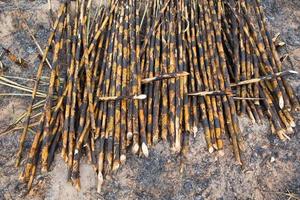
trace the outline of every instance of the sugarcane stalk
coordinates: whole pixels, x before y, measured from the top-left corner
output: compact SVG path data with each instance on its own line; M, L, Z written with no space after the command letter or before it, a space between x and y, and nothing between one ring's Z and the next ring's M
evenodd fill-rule
M278 72L282 71L282 66L274 45L271 38L269 33L266 29L266 23L264 19L259 13L260 12L256 10L258 9L257 7L253 10L255 10L258 17L258 21L259 27L263 40L265 46L266 52L268 55L273 69L275 73ZM290 110L291 108L290 102L282 82L281 78L280 77L276 80L278 80L278 84L279 88L282 93L284 104L285 107ZM246 15L248 13L247 9L244 3L242 5L243 12L244 11Z
M263 42L260 40L259 39L257 33L254 31L252 30L255 30L253 26L254 26L250 18L246 15L244 15L244 18L246 22L246 24L243 28L243 29L251 44L253 48L255 48L256 53L255 53L262 61L263 64L264 62L263 69L267 74L273 73L273 69L267 57L266 51ZM279 87L278 85L278 81L276 79L272 79L271 81L273 90L277 96L278 102L280 107L283 108L284 106L284 102L282 94L282 92ZM251 29L252 36L253 37L251 37L249 29L250 31Z
M159 88L161 87L161 83L162 82L158 81L153 84L152 83L153 91L153 111L152 117L153 115L152 124L152 140L153 144L157 144L159 139L159 122L160 102L161 94ZM159 76L160 70L160 43L161 31L161 27L158 27L157 33L154 35L153 36L155 39L154 50L153 54L154 58L154 74L155 76Z
M152 84L147 84L145 90L146 93L148 98L147 99L147 123L146 127L147 135L147 141L148 145L152 145L153 140L153 88L154 83L150 83ZM155 48L155 40L156 38L154 33L153 32L149 39L149 45L147 49L147 53L146 58L147 60L146 67L145 71L147 75L147 77L151 78L155 76L154 75L155 71L154 72L155 64L154 54ZM154 20L150 21L150 17L148 21L149 25L149 30L146 31L150 31L150 25L154 24ZM157 15L156 10L152 7L152 13L155 17ZM153 7L156 6L156 2L155 1Z
M105 135L108 142L107 149L107 156L106 161L107 159L107 172L109 172L113 167L113 160L114 154L113 150L114 136L114 128L115 110L115 106L114 102L110 101L108 102L107 119L107 126ZM115 18L113 34L112 40L113 39L112 53L112 59L110 62L111 71L109 79L110 82L109 95L114 96L116 92L116 79L117 61L118 37L117 32L119 29L119 25L120 27L119 20L120 16L118 13Z
M141 37L140 39L141 30L139 14L140 9L142 5L140 3L140 8L136 10L136 34L136 54L137 64L135 70L136 70L137 78L137 86L136 93L140 94L141 93L142 93L141 83L142 75L140 54L141 46ZM147 144L145 120L144 107L143 103L140 99L139 101L135 100L138 102L138 108L139 128L140 133L139 137L141 150L145 157L148 157L149 153Z
M143 100L147 98L147 95L143 94L139 94L141 95L137 95L123 96L111 96L99 97L98 100L101 101L112 101L127 100Z
M287 70L285 71L284 71L276 73L270 75L262 76L257 78L253 78L248 80L241 81L237 83L233 83L229 86L234 87L248 84L252 84L257 83L263 81L270 80L274 78L282 76L282 77L285 76L298 74L298 72L293 70Z
M57 121L55 124L56 128L58 126L57 134L56 132L54 139L53 137L53 141L49 149L51 150L49 150L48 163L48 168L49 170L50 166L54 159L55 151L57 148L59 141L59 140L61 137L63 130L64 117L63 112L61 112L58 117L59 125Z
M100 134L100 140L98 160L98 178L97 191L100 192L103 181L104 169L105 151L106 153L107 145L106 126L106 122L107 114L106 116L107 108L107 102L104 102L100 104L99 117L99 119L101 123L99 130ZM111 62L111 58L112 44L109 43L109 39L114 38L114 27L111 28L113 29L109 29L107 33L107 38L105 47L106 49L104 53L105 57L109 58L107 60L105 59L102 63L102 68L101 73L102 71L104 75L103 83L101 76L99 79L98 89L102 87L102 90L97 90L97 96L99 96L101 92L105 95L109 93L108 88L109 90L109 80L106 80L109 78L110 68L108 68L109 70L104 70L106 65L106 63ZM114 18L114 14L112 14L109 19L109 26L112 26Z
M56 71L59 66L58 60L59 54L60 49L62 49L61 43L63 32L65 27L64 25L64 21L60 21L59 25L58 26L58 30L56 34L54 51L53 58L53 67L51 73L49 82L48 95L46 99L44 110L45 114L45 121L43 135L42 153L41 157L42 163L42 171L45 171L44 172L48 170L47 167L48 152L50 144L50 135L49 135L52 131L50 128L51 115L52 101L52 97L54 93L54 87L56 75Z
M187 83L188 79L185 75L180 83L181 85L180 84L181 95L183 95L183 100L181 101L181 105L183 108L183 112L182 116L184 123L186 137L184 137L182 152L187 152L188 150L188 142L189 138L188 137L190 133L191 130L190 125L189 99L187 95L186 95L188 91ZM182 6L183 8L183 1L181 0L178 5L178 9L181 10L177 15L178 27L178 39L179 59L179 70L183 70L187 71L187 63L185 55L185 48L183 47L184 41L183 43L184 35L182 28L183 23L182 19L183 15Z
M162 80L161 91L161 97L162 101L161 110L161 137L163 141L166 141L167 140L168 130L169 119L168 112L168 89L167 80ZM161 73L165 74L166 72L167 74L168 58L167 60L168 57L169 45L167 41L168 40L167 35L166 33L168 29L167 28L166 22L163 22L161 26L162 31L161 29L162 47L162 60Z
M71 177L73 185L75 185L76 190L80 190L80 181L79 176L80 178L79 172L79 168L81 152L81 147L86 140L89 134L90 124L90 117L87 117L87 121L85 124L84 128L77 141L76 142L75 150L74 151L74 161L72 167L72 173ZM89 115L87 112L87 116L89 116ZM86 111L88 112L90 111Z
M175 146L175 136L177 131L176 128L176 99L176 87L175 80L173 79L169 79L168 81L169 95L169 136L171 149L177 150ZM174 73L176 70L176 59L175 55L176 53L175 49L176 45L175 36L175 18L173 14L174 10L174 4L171 0L170 5L170 9L168 10L169 28L170 32L169 33L169 43L170 47L169 50L170 62L168 70L168 73Z
M243 28L245 25L245 23L243 19L240 19L239 22L239 30L240 50L240 55L241 73L240 80L238 81L242 81L246 79L246 69L247 65L246 56L246 45L245 34L243 30ZM240 102L240 109L238 110L238 114L242 114L245 113L246 105L246 101L244 100L240 100L242 101L238 101L238 106ZM246 87L244 86L240 86L242 87L237 87L241 89L240 94L241 97L245 97L246 95ZM241 10L241 3L242 5L244 1L240 1L238 5L238 9Z
M70 129L71 125L73 129L73 125L74 117L75 110L71 108L75 107L76 101L76 93L78 68L80 56L80 52L82 48L82 36L83 16L82 9L83 11L82 5L80 8L79 1L76 1L76 7L77 15L74 24L73 36L74 40L72 42L72 48L71 52L72 54L70 63L70 67L68 72L67 91L67 99L65 111L65 118L64 129L62 135L62 148L61 155L64 160L67 161L68 156L67 155L67 148L68 138L72 138L69 134ZM71 115L73 115L72 120L71 122ZM67 176L68 178L69 180L69 176ZM71 151L70 154L72 153Z
M202 38L200 37L198 32L198 40L199 48L202 48L203 50L200 61L200 69L202 72L204 88L199 88L203 91L204 90L209 90L214 88L213 79L211 71L210 62L212 61L210 56L211 52L209 48L209 43L210 45L212 41L208 42L207 39L211 39L208 30L206 30L210 27L206 25L205 21L209 19L207 12L207 6L203 5L199 5L200 13L199 19L200 17L199 25L201 28L201 32L203 36ZM213 152L213 145L215 137L215 124L214 115L213 104L216 106L215 98L206 97L205 100L207 107L203 106L200 105L201 108L202 122L205 132L205 137L208 149L209 152ZM205 113L206 111L207 109L207 114ZM211 22L206 22L209 23Z
M124 11L124 9L123 5L120 9L120 14L119 25L117 35L117 42L116 47L117 45L117 56L116 77L116 93L115 91L116 96L120 96L121 94L122 71L123 50L123 45L122 41L123 31ZM121 151L120 153L121 135L121 101L117 100L119 101L115 101L115 128L113 150L114 148L113 161L113 165L112 170L114 171L118 169L120 165L120 157Z
M240 152L243 148L243 144L242 140L240 136L240 131L237 117L236 112L236 108L232 97L224 96L222 96L222 98L224 110L226 117L227 127L229 131L232 141L235 158L238 164L242 164ZM219 73L223 75L224 76L219 76L220 82L220 89L223 90L225 89L230 90L230 82L225 59L224 46L219 43L218 42L217 47L218 51L220 60L220 64ZM218 23L213 23L214 27L216 36L218 38L222 37L220 32L221 28L220 21L223 15L224 15L222 1L218 0L217 5L218 14L217 12Z
M16 162L16 166L19 166L22 154L24 144L27 134L28 126L30 122L30 116L32 112L32 108L35 98L36 94L43 68L43 65L46 59L51 44L56 31L58 26L59 22L64 20L64 16L66 5L66 3L64 3L60 5L58 17L54 25L54 29L51 33L48 39L48 43L46 48L44 52L44 55L38 67L37 78L35 79L37 79L33 88L32 97L32 99L28 109L27 116L25 123L25 126L22 134L20 138L20 142L19 147L17 154Z
M184 77L189 75L189 73L185 71L178 71L180 72L170 73L158 75L150 78L145 78L141 80L142 84L146 84L156 81L160 81L165 79L176 78Z
M127 81L128 72L129 60L129 50L128 52L129 46L128 36L129 22L129 15L128 17L129 8L125 6L124 15L124 20L122 25L120 26L123 26L122 54L122 75L121 86L122 84L121 90L121 94L122 96L126 96L128 92ZM121 148L120 163L124 163L126 159L126 149L127 143L126 145L127 123L126 117L127 109L127 104L126 100L123 99L121 102Z

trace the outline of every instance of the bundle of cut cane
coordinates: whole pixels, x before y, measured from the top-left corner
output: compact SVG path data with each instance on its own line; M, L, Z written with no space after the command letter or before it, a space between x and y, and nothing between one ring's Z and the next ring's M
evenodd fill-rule
M61 5L40 64L32 93L32 101L27 111L18 121L25 118L25 125L21 136L16 166L20 164L28 130L35 132L31 147L24 162L21 178L28 183L30 189L40 162L42 171L48 171L58 149L68 166L67 179L80 189L79 167L82 156L86 155L98 174L98 191L100 191L104 176L118 169L120 164L124 163L129 150L133 153L148 156L148 148L161 140L170 142L171 149L184 155L188 152L191 133L196 134L202 124L209 153L216 150L223 156L225 132L229 133L237 163L242 164L241 153L244 147L238 120L238 115L245 113L255 122L261 122L265 112L270 120L272 130L284 141L296 126L290 110L299 110L299 103L292 88L283 77L294 72L284 71L271 37L267 29L263 11L258 0L178 0L165 0L147 1L127 0L111 1L106 5L93 9L91 0L64 1ZM49 55L52 46L52 57L47 64L52 67L48 85L47 96L39 90L44 63ZM43 111L37 115L34 111L43 105ZM35 104L36 97L45 99ZM37 117L41 118L36 122Z
M282 71L282 65L271 36L268 30L263 10L260 4L259 0L244 0L242 1L231 1L224 3L225 13L222 22L224 26L223 31L224 43L226 47L228 62L232 63L231 73L231 77L234 83L231 86L236 89L237 95L245 99L237 102L237 110L239 114L247 113L251 120L255 122L261 122L265 112L270 120L273 133L277 134L280 139L284 140L289 139L288 134L294 133L292 128L296 126L290 110L299 111L299 102L292 88L287 82L283 76L289 74L297 73L293 71ZM246 98L260 98L263 100L247 101Z

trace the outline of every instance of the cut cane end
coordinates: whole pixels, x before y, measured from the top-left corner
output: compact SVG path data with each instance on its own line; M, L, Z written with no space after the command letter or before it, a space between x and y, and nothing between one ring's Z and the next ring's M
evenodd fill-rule
M217 149L219 150L223 150L224 144L222 139L217 139ZM223 133L222 132L222 134L223 134Z
M282 96L280 96L279 99L279 105L280 109L283 109L284 107L284 100Z
M65 152L62 152L61 155L62 159L66 162L67 162L68 158Z
M298 112L300 111L300 106L297 106L293 109Z
M257 99L254 103L254 104L259 106L260 104L260 103Z
M293 70L289 70L288 69L289 73L294 74L298 74L298 72Z
M290 125L293 129L294 128L296 127L296 123L294 121L290 121Z
M80 192L81 187L80 183L80 179L78 178L73 178L75 179L71 179L72 183L72 184L78 192L79 190Z
M277 134L280 140L285 141L286 141L287 138L283 135L285 135L285 131L283 129L278 131L277 130Z
M188 76L190 74L188 72L184 71L180 72L179 71L178 75L183 76Z
M157 135L156 135L154 136L153 137L153 144L156 145L159 141L159 139Z
M132 150L133 154L137 154L139 150L139 145L138 144L134 144L132 148Z
M192 129L192 131L194 135L195 138L195 134L196 135L198 131L198 127L196 126L195 125Z
M120 162L117 160L115 161L114 161L112 169L112 171L114 171L118 170L120 166Z
M241 166L243 165L240 155L240 154L239 152L236 156L235 154L235 164Z
M293 111L292 110L292 107L290 106L285 106L285 108L283 108L289 112Z
M147 95L143 94L139 95L138 95L134 97L134 99L139 100L143 100L147 98Z
M33 178L33 176L31 176L29 181L27 185L27 189L29 193L30 192L32 188Z
M125 155L121 155L120 158L121 165L122 164L124 164L126 160L126 156Z
M43 166L41 170L42 174L43 173L49 172L48 171L47 167Z
M21 172L19 176L19 180L22 182L25 182L26 178L25 180L25 173L23 172Z
M285 138L285 140L291 140L291 139L285 132L284 130L283 133L282 133Z
M214 148L212 146L208 148L209 153L213 153L214 152Z
M240 160L235 162L237 163L235 164L242 166L243 164Z
M175 144L174 149L175 154L176 153L180 153L181 149L181 145L179 144Z
M27 186L28 193L31 191L32 187L32 183L28 183Z
M184 171L184 166L181 166L179 171L182 175Z
M216 143L215 143L212 145L215 150L218 150L218 147Z
M262 123L261 119L257 119L257 124L262 125Z
M149 153L147 145L144 143L142 143L142 151L145 157L148 157L149 155Z
M131 140L133 136L133 133L131 132L127 132L127 140Z
M271 133L274 134L276 133L276 131L273 125L271 123Z
M293 135L294 131L292 127L287 127L287 133L291 135L292 133Z
M81 187L80 185L80 181L78 180L76 180L74 185L77 191L80 191Z
M64 159L65 162L68 163L68 158L67 155Z

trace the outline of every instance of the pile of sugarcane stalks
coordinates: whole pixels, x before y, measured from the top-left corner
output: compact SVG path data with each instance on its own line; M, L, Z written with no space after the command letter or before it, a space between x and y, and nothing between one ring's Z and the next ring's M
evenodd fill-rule
M270 34L267 30L265 16L258 0L163 0L147 1L127 0L111 1L106 5L93 9L91 0L64 1L60 6L57 19L54 24L40 62L32 91L32 100L27 112L20 117L7 131L19 129L18 123L25 118L16 165L19 166L24 155L23 149L28 130L35 133L31 147L23 163L24 169L20 178L27 182L30 190L39 165L43 172L49 170L55 154L59 150L68 167L67 179L80 189L79 169L80 161L85 154L98 174L98 191L100 191L104 177L125 162L128 151L148 157L148 148L161 140L169 142L172 150L183 155L188 152L191 133L195 135L202 125L209 153L216 151L223 156L224 141L228 132L237 163L242 164L242 153L244 146L238 120L238 115L247 114L253 122L261 123L265 113L269 119L273 132L282 140L289 138L295 124L291 111L300 109L298 100L292 88L283 76L295 73L294 71L284 71ZM47 82L48 92L42 92L39 88L41 84L44 65L46 61L51 69L50 78L42 80ZM43 105L42 112L35 111ZM7 83L8 77L0 80ZM36 103L38 97L44 99Z
M247 1L243 0L233 4L228 3L224 5L225 9L225 16L222 22L225 28L223 33L224 43L229 63L233 66L230 70L231 77L235 83L233 86L236 90L236 94L244 98L262 98L262 100L252 101L243 100L237 102L237 110L239 114L246 113L255 122L261 122L264 113L266 113L271 123L272 132L278 135L280 139L284 140L289 138L288 134L292 134L295 123L290 112L292 110L300 111L299 102L292 88L283 77L287 73L282 71L282 65L271 36L267 28L266 19L262 8L258 0L254 1ZM251 84L247 84L247 80L258 80ZM258 81L265 78L269 79L269 81Z

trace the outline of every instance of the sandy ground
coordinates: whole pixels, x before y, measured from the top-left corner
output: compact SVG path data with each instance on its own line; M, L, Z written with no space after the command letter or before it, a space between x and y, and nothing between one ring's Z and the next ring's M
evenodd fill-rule
M105 180L101 194L96 194L96 175L91 166L85 161L81 166L81 178L82 188L79 193L66 180L66 165L57 154L54 166L48 173L38 175L32 191L27 195L25 185L19 182L18 177L20 170L14 167L15 155L17 149L20 132L15 132L0 138L0 199L47 199L51 200L64 199L180 199L289 199L290 195L296 194L300 195L300 147L299 120L297 120L297 127L290 141L282 142L272 135L268 124L252 124L247 118L242 118L240 122L247 148L244 154L246 163L243 169L235 164L232 151L229 141L226 141L225 156L220 157L216 154L209 154L205 149L205 141L201 130L191 142L191 150L186 161L169 151L167 144L160 143L150 150L150 157L146 159L135 156L129 155L126 164ZM21 20L26 20L41 44L46 43L49 26L46 0L37 0L33 1L25 0L0 0L0 44L30 62L30 68L24 69L11 63L4 58L3 63L5 67L3 72L7 75L16 75L24 77L34 77L38 62L35 46L26 33L20 26ZM281 54L289 53L294 67L287 62L284 63L286 68L292 68L300 72L300 48L300 0L262 0L267 16L273 34L280 32L282 40L288 45L281 49ZM0 131L4 129L17 118L19 114L25 111L28 104L28 98L8 97L0 97ZM300 94L300 79L296 77L291 77L290 81L296 90L298 95ZM0 87L0 92L9 91L5 88ZM57 6L58 0L55 0L53 5ZM29 148L29 140L24 147ZM296 118L299 119L299 113L295 113ZM33 139L31 134L28 140Z

